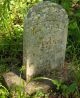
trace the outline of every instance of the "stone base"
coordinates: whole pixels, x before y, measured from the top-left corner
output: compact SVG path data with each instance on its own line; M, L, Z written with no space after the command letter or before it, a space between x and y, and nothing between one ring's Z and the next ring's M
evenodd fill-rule
M19 76L12 72L8 72L8 73L3 74L3 79L4 77L5 82L9 88L14 85L21 86L26 86L26 82L21 78Z
M19 86L25 88L26 93L31 94L35 93L36 91L41 90L46 93L46 91L47 93L50 88L50 85L46 84L48 83L43 82L39 81L41 82L37 81L33 81L27 84L25 80L24 80L20 77L14 73L12 72L7 72L9 73L5 73L3 76L4 80L8 87L9 88L16 87L14 86Z
M50 86L49 85L42 82L34 81L30 82L26 87L26 91L28 94L32 94L38 91L44 91L42 92L46 93L50 90Z

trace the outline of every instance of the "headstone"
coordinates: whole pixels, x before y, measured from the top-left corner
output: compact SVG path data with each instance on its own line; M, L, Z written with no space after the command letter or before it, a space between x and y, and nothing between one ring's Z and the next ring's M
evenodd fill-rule
M55 75L57 77L56 73L54 76L53 74L56 69L61 69L64 64L65 56L66 45L67 41L68 25L68 16L65 10L59 5L58 4L47 1L43 1L45 2L41 2L35 5L31 8L30 8L26 17L25 16L24 25L23 43L23 60L24 64L26 67L26 75L27 81L31 80L34 77L43 76L47 77L54 78Z

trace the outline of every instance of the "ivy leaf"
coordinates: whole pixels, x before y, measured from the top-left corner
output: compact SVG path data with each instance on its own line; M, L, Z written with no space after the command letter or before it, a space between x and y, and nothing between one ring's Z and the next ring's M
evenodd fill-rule
M57 86L57 90L59 90L61 85L61 82L60 82L56 80L52 80L52 83L56 85Z
M36 97L40 97L44 96L44 93L41 91L37 91L35 97L36 98Z
M69 94L74 92L75 91L77 87L77 84L78 83L74 82L68 87L68 92Z

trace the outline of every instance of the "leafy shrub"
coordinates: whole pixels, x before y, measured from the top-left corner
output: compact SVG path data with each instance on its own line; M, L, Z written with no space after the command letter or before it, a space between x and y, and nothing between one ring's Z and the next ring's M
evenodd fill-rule
M9 94L8 90L0 83L0 98L7 98Z

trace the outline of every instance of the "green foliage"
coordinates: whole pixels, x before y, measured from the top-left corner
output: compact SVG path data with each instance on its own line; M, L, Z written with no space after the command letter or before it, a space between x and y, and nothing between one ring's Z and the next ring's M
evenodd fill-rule
M13 98L15 95L15 98L27 98L27 96L25 92L25 89L23 87L19 86L14 86L14 84L12 88L10 88L10 98Z
M69 98L69 95L75 93L73 92L77 92L78 88L77 90L77 85L75 81L70 85L68 86L64 84L61 86L62 90L62 95L66 96L66 98Z
M0 83L0 98L7 98L9 94L8 90Z
M34 94L33 98L37 98L44 97L46 95L41 91L37 91L35 95Z

